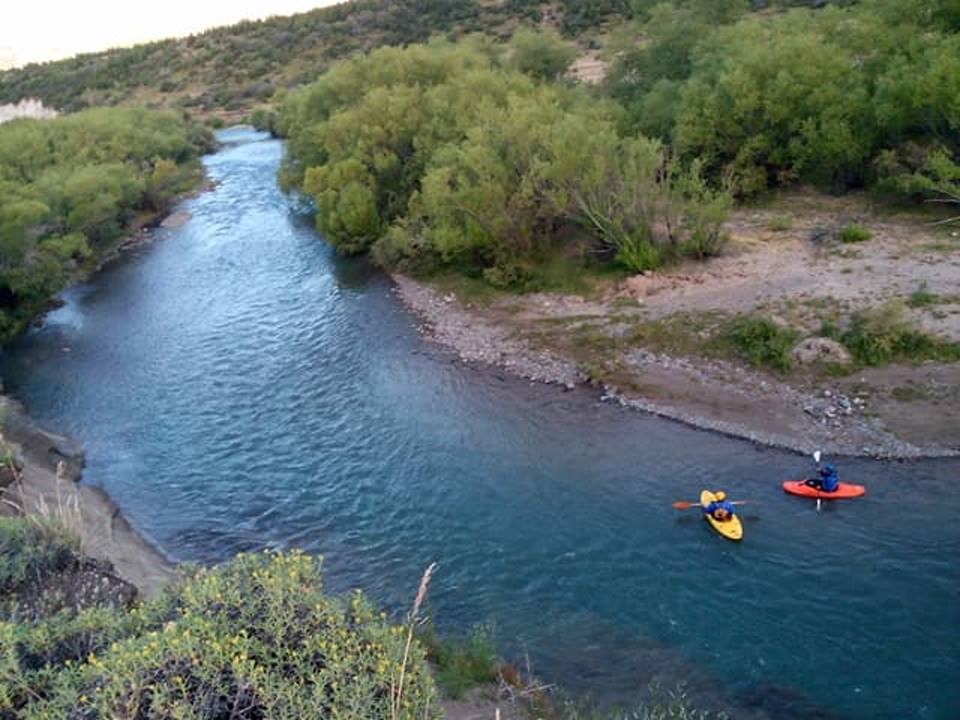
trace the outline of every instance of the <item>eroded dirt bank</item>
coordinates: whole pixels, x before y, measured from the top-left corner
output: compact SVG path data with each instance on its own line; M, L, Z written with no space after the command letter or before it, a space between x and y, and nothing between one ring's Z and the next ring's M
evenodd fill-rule
M960 341L960 239L957 232L932 227L919 217L882 214L861 200L795 193L759 209L738 209L728 226L732 241L722 257L601 285L585 295L554 294L500 295L474 302L402 275L395 276L397 291L404 303L422 319L421 330L466 361L493 364L530 379L565 385L588 381L602 385L609 399L708 429L804 452L819 448L833 454L897 457L944 456L960 453L960 363L914 362L874 367L829 367L797 361L788 373L757 369L734 357L710 351L712 332L721 320L749 315L766 317L806 339L820 337L824 323L845 324L854 313L897 301L911 326L950 341ZM867 228L873 237L863 242L843 243L841 230L852 223Z
M101 490L78 483L84 462L83 450L75 440L40 429L24 412L22 407L10 398L0 397L3 416L3 438L14 450L21 465L20 476L0 491L6 511L11 512L14 505L28 513L53 516L60 519L79 535L84 554L111 563L119 576L136 587L146 597L153 597L177 575L174 567L130 526L117 507ZM59 463L63 464L59 477L57 469Z

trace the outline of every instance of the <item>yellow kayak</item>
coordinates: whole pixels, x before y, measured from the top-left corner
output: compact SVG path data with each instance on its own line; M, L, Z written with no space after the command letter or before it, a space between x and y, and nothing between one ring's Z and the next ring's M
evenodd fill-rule
M736 514L732 514L729 519L721 521L716 519L712 515L705 513L703 515L712 528L721 535L731 540L741 540L743 536L742 526L739 518ZM702 490L700 498L701 507L706 508L710 503L716 499L714 493L707 490Z

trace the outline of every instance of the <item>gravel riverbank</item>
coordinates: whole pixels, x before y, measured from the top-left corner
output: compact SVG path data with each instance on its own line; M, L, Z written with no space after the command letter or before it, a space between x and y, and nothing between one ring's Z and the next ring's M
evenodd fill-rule
M959 449L933 441L911 441L889 431L882 422L866 413L867 399L841 388L812 391L794 386L738 364L715 360L678 357L636 349L622 356L621 365L631 378L627 387L610 382L602 383L602 398L698 427L763 444L808 453L816 449L835 455L895 458L956 456ZM571 389L577 384L591 381L575 359L524 336L529 327L515 311L502 312L494 306L469 306L459 301L456 296L404 275L394 274L395 290L404 304L419 319L418 330L466 362L491 365L528 379ZM574 298L561 312L574 318L597 310ZM555 298L542 301L552 307L562 306L565 300Z

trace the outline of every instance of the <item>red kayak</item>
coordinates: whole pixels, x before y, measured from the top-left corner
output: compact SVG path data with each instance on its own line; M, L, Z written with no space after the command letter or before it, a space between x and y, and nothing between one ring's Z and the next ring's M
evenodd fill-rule
M860 497L864 495L866 491L865 486L840 482L837 490L830 492L825 492L807 484L805 480L785 480L782 485L784 491L790 494L811 498L828 499L846 499Z

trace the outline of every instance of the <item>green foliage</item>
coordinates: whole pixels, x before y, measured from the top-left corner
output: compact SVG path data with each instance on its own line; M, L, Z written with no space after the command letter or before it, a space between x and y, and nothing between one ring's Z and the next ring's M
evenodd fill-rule
M72 563L79 545L78 540L56 524L43 522L32 518L0 518L0 597L14 593L24 585L45 575L57 572Z
M618 55L606 80L608 91L630 110L630 119L638 129L649 132L660 124L659 129L668 131L672 126L676 100L673 90L691 74L691 50L708 32L708 25L705 19L697 17L690 9L676 3L650 2L637 4L637 15L642 21L622 28L612 44ZM656 122L651 122L647 115L656 109L658 103L645 101L656 86L658 101L668 97L667 104L670 108L666 119L658 117Z
M642 137L619 139L612 127L603 128L593 124L593 131L584 128L579 137L558 136L559 140L569 150L556 152L568 176L555 180L566 193L575 211L572 215L595 233L600 244L611 250L619 263L633 271L652 269L681 256L693 256L701 259L717 254L727 240L721 229L731 206L730 194L710 187L704 179L699 161L685 166L667 156L660 143Z
M540 0L512 0L503 3L480 0L356 0L285 17L275 17L214 29L186 37L79 56L65 60L29 66L0 73L0 104L34 96L62 111L74 111L91 105L122 105L146 101L165 107L190 108L205 111L251 109L270 99L276 91L309 83L339 60L385 46L405 46L439 37L460 38L480 32L505 39L520 25L538 26L544 18ZM625 0L560 0L564 33L572 35L587 31L627 10Z
M588 704L567 700L561 704L558 710L552 714L559 720L729 720L729 716L722 712L718 713L697 709L690 699L686 690L682 684L670 689L665 689L655 682L643 693L643 700L629 710L601 710Z
M881 156L903 157L913 146L940 147L953 160L957 159L960 119L955 99L960 93L960 11L955 0L838 0L811 5L807 0L781 0L762 12L752 12L749 0L560 0L552 5L563 33L584 45L594 44L593 29L611 29L610 54L615 60L604 87L626 109L625 126L680 148L684 163L700 157L707 176L714 180L728 173L741 195L802 178L838 191L871 183L888 168ZM243 23L185 38L92 54L0 73L0 103L35 96L62 110L145 101L155 105L204 111L254 109L286 90L314 80L338 61L384 46L405 46L438 38L463 39L481 31L494 38L512 38L514 65L540 79L559 77L574 51L555 35L530 30L543 24L546 6L533 0L498 2L443 0L357 0L297 15ZM255 124L272 131L270 116L259 116ZM906 168L907 176L927 169Z
M510 43L510 63L516 69L542 81L551 81L560 78L567 70L579 52L575 46L561 39L555 31L537 31L529 29L519 29L512 37Z
M698 163L683 164L669 159L659 142L622 136L619 108L566 85L536 81L513 68L515 52L503 67L500 48L483 41L384 49L340 65L302 92L289 95L278 123L291 140L281 179L314 198L317 227L342 253L370 253L380 263L422 273L453 267L502 288L531 290L550 282L541 271L545 258L577 254L557 251L562 246L576 251L585 240L598 253L636 271L685 255L706 257L719 251L725 239L720 229L730 207L730 194L709 187Z
M922 282L916 291L909 296L906 302L908 306L913 308L928 307L937 304L940 300L939 296L930 292L926 282Z
M89 610L72 617L59 615L36 624L0 624L0 713L16 712L23 718L88 717L148 717L156 719L226 717L296 719L308 717L389 718L405 656L404 683L396 718L436 718L434 686L420 645L414 642L406 655L404 628L391 626L357 593L341 600L323 594L319 561L298 553L242 555L214 570L202 571L154 602L128 612Z
M694 160L690 167L676 175L680 197L680 219L681 225L677 241L679 254L700 259L704 259L718 255L726 243L727 237L723 230L723 225L729 214L733 202L731 194L724 189L716 189L708 183L702 171L702 163Z
M872 135L869 119L867 89L853 57L855 50L847 42L841 47L819 30L820 17L789 14L773 22L753 18L716 31L699 49L695 72L684 89L675 132L676 140L683 153L713 158L736 177L742 193L763 190L769 182L780 183L806 176L829 184L855 178L869 152Z
M49 120L20 120L0 125L0 342L21 329L69 279L79 265L106 249L138 212L163 210L178 194L195 185L200 177L197 156L212 146L212 135L176 114L132 109L97 109Z
M484 626L477 626L464 638L439 638L431 625L416 636L426 649L427 659L435 667L435 677L438 685L446 696L455 699L459 698L472 688L496 681L498 672L498 660L490 629Z
M128 612L111 608L92 608L76 613L60 612L38 622L28 623L0 622L0 716L8 717L10 712L16 710L22 713L13 717L44 716L36 711L36 701L55 695L71 676L82 673L90 656L102 653L114 643L143 632L161 627L157 618L149 617L138 610Z
M521 74L501 78L483 45L470 43L459 46L439 43L405 49L387 48L339 65L301 93L290 95L282 109L279 127L289 138L289 151L282 178L286 185L300 186L317 202L317 228L345 253L365 252L407 208L434 150L443 144L462 137L467 123L481 104L501 103L519 85L531 85Z
M615 258L618 263L628 270L636 273L656 269L664 263L664 257L660 250L646 237L639 233L622 236L618 239Z
M796 9L770 14L746 13L745 2L714 3L679 0L657 3L635 2L635 21L621 28L615 39L616 59L607 80L607 91L626 106L630 127L674 141L685 159L702 158L711 177L727 174L741 195L803 178L838 191L874 181L876 171L912 144L941 143L952 158L960 148L956 140L960 122L955 99L960 91L960 38L955 33L956 10L949 0L918 0L909 4L887 0L841 3L812 12Z
M798 339L797 332L781 326L766 318L751 316L746 316L737 319L732 323L725 334L724 340L732 345L737 354L752 365L770 368L780 372L788 372L793 365L791 352Z
M577 35L593 28L607 24L615 24L631 13L630 0L591 0L587 2L580 0L559 0L557 4L561 7L562 23L562 30L567 35ZM523 3L512 0L515 5L519 5Z
M263 108L258 108L250 114L248 121L255 129L268 132L274 136L279 136L278 125L278 114L275 110Z
M872 238L872 233L869 229L857 224L848 224L842 229L840 237L841 241L846 244L864 242Z
M881 177L880 188L884 190L898 192L934 203L940 203L955 208L960 206L960 162L955 161L943 147L926 148L913 144L907 144L895 150L883 152L874 163ZM960 219L960 215L953 215L942 220L938 224L956 223Z
M899 301L891 301L877 308L854 314L849 327L841 339L859 363L872 366L901 361L916 362L926 360L936 360L950 362L960 360L960 343L946 341L916 329L906 318L906 305Z

